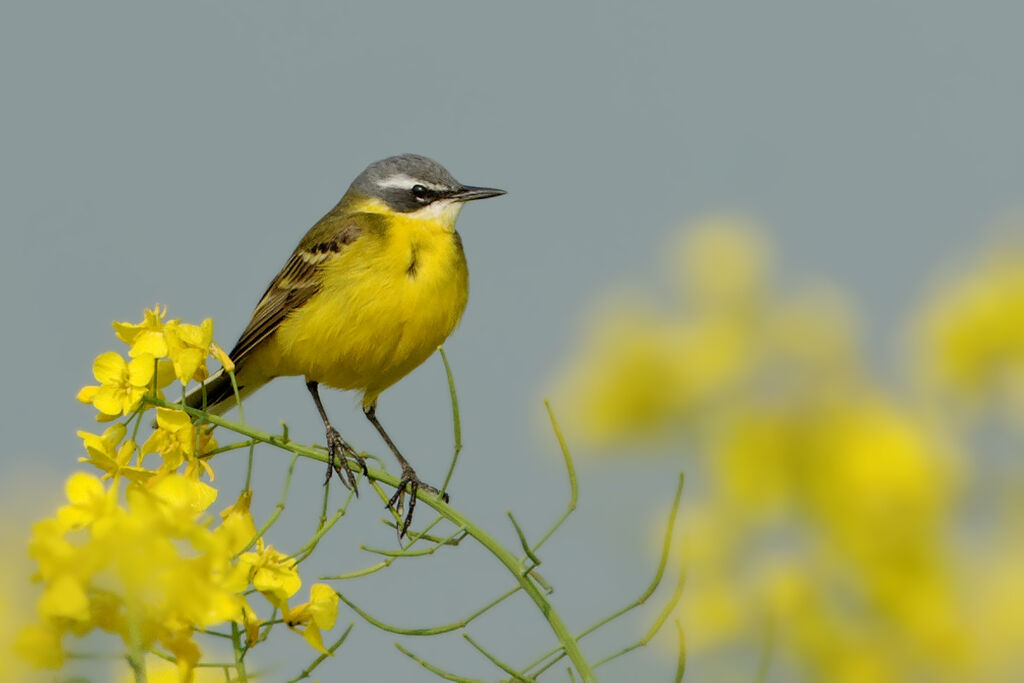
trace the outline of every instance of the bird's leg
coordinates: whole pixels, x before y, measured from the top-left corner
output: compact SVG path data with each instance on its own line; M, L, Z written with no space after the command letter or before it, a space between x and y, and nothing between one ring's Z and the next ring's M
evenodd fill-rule
M402 476L395 493L388 502L387 506L396 510L397 514L401 516L401 502L408 484L410 496L409 508L398 534L400 540L404 536L410 526L419 489L441 496L446 503L449 499L447 493L442 494L439 490L422 482L408 462L402 455L377 418L375 413L376 403L364 407L364 414L377 430L398 461L402 469ZM398 508L394 507L398 502Z
M368 475L367 467L364 459L343 439L338 431L330 424L318 392L318 382L309 381L306 385L314 400L325 427L328 456L328 465L326 474L325 485L330 481L333 472L337 471L340 480L358 496L358 491L355 476L347 464L342 468L342 462L345 455L356 460L362 468L364 475Z

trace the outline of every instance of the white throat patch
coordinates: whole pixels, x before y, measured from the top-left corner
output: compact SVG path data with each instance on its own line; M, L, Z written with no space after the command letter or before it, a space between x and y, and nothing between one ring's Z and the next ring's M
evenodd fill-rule
M428 205L414 211L410 212L406 215L417 220L429 221L442 223L449 230L454 230L455 224L458 216L464 204L463 202L447 199L441 199L435 201Z

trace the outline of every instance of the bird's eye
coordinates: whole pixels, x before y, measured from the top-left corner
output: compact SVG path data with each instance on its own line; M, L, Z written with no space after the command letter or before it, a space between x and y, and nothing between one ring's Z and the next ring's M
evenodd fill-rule
M415 184L411 189L413 196L417 199L422 201L427 199L429 195L429 190L424 186L419 184Z

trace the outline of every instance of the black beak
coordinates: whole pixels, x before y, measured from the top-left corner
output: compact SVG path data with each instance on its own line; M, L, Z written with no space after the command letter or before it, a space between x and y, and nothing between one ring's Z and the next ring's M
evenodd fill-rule
M453 200L463 202L494 197L506 194L504 190L492 188L469 186L463 186L448 197Z

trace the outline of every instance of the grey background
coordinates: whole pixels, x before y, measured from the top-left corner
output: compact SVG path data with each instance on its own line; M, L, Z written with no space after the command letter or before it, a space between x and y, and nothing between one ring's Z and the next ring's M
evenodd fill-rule
M985 226L1021 201L1024 101L1020 3L892 2L483 3L7 2L0 9L0 293L4 315L3 482L14 534L57 504L63 479L81 452L74 430L94 428L90 409L73 401L98 353L115 347L109 320L138 320L143 307L159 302L188 322L214 317L219 342L232 345L263 288L308 226L330 208L358 172L376 158L408 151L435 157L464 182L506 188L509 196L468 207L459 222L471 268L472 295L463 324L447 345L463 403L465 453L452 487L454 503L510 544L516 543L504 510L514 509L528 531L537 535L565 504L565 475L539 400L550 376L565 363L587 310L617 283L656 285L660 251L679 224L718 209L747 211L767 224L788 282L825 275L865 302L875 360L888 363L891 334L938 266L959 261L981 243ZM675 463L628 457L592 460L579 453L581 508L545 553L544 575L558 587L552 600L576 629L632 598L654 570L650 530L671 494ZM510 583L489 557L466 546L456 553L417 560L342 589L374 614L409 627L456 620ZM435 358L382 397L379 415L426 480L442 480L452 443L441 362ZM348 645L320 671L320 680L434 680L392 648L392 641L343 609L340 622L358 621ZM383 508L366 495L323 544L308 575L354 569L376 561L357 544L389 546L394 538L375 523ZM552 641L545 623L521 600L472 630L510 663L523 663ZM296 439L319 440L323 434L301 380L288 378L252 397L246 417L267 429L286 419ZM271 534L276 545L292 549L311 534L320 494L321 466L299 463L285 520ZM456 636L445 641L405 640L408 647L463 675L499 675ZM672 649L655 646L604 668L603 680L670 680ZM328 394L328 410L355 445L380 453L383 446L364 424L354 395ZM279 651L253 651L255 663L286 662L268 680L294 675L313 657L300 639L281 633ZM278 497L283 456L259 453L255 483L258 509L266 514ZM654 617L654 605L586 646L595 655L630 640ZM239 456L217 465L222 506L240 486ZM705 680L714 670L694 657L690 679Z

